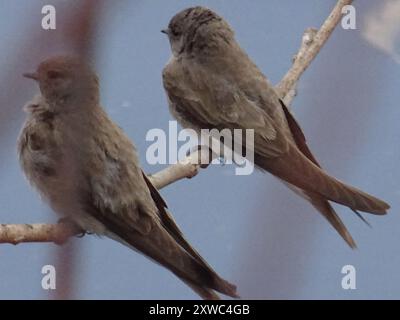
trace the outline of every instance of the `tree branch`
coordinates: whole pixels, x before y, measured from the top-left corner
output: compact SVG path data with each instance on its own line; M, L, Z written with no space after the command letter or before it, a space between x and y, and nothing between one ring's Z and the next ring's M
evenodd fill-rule
M305 60L311 46L314 42L318 30L313 28L308 28L304 33L302 39L301 46L297 54L293 58L293 65L292 67L281 81L276 87L276 90L281 99L284 101L285 105L290 106L293 100L297 94L297 83L301 74L297 72L299 72L298 64Z
M293 59L293 64L291 68L276 87L277 92L288 106L296 95L296 86L301 76L317 55L341 19L343 7L352 3L352 0L339 0L329 16L319 30L310 28L306 30L302 38L301 46L298 52ZM0 244L5 243L16 244L24 242L53 242L57 244L62 244L70 237L82 233L82 231L71 225L62 222L57 224L4 224L0 225ZM210 162L216 157L215 153L207 162L205 157L210 157L209 150L200 149L191 154L184 159L149 177L151 181L157 189L161 189L175 182L185 178L191 178L197 175L201 168L207 167Z
M198 174L201 168L206 168L218 155L211 152L209 148L199 146L194 152L192 152L182 160L177 163L170 166L153 175L150 175L149 178L152 183L157 189L161 189L175 182L185 178L191 179Z
M63 244L72 236L82 233L82 230L80 230L71 224L61 222L57 224L0 224L0 244L7 243L16 245L23 242L53 242L57 244Z
M304 72L309 66L326 42L341 19L342 15L342 10L346 5L350 5L354 0L339 0L334 8L319 30L315 35L309 44L305 44L304 37L303 38L303 44L296 59L294 61L293 65L283 78L276 88L279 95L284 98L289 92L295 88L296 84Z

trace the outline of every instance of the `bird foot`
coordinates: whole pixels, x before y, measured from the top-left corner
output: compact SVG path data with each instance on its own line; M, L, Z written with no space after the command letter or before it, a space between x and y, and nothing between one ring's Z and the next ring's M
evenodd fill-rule
M68 227L74 230L78 230L77 234L76 235L77 238L82 238L87 234L93 234L89 232L85 230L84 230L77 225L72 219L67 217L63 217L58 220L58 223L61 224L67 225Z

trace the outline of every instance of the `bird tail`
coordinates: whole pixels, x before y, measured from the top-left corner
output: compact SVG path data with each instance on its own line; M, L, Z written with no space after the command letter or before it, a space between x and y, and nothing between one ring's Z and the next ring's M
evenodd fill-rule
M239 297L236 293L236 286L233 285L219 277L216 273L193 247L189 243L184 237L180 229L167 209L167 206L158 191L152 184L148 178L143 172L143 177L150 191L150 193L159 211L158 212L162 227L175 242L175 244L179 246L209 274L214 278L217 285L221 290L217 290L232 297L238 298ZM211 300L218 300L219 298L215 292L206 286L200 284L200 286L193 282L185 281L190 287L204 299Z
M106 235L133 249L142 253L155 262L167 268L190 287L204 299L216 300L220 298L213 290L234 298L238 298L236 291L236 286L223 279L207 265L192 255L177 243L166 230L159 226L154 225L147 235L138 234L135 230L127 228L121 224L117 225L113 218L103 217L109 221L100 221L107 226L108 230L113 234Z
M193 283L187 281L183 281L195 292L204 300L220 300L220 298L218 294L214 291L210 289L203 286L199 286Z
M354 249L357 247L355 242L344 224L328 201L319 195L311 192L308 193L290 184L284 182L290 189L300 196L304 198L310 202L313 206L313 207L319 211L334 228L350 247Z
M354 240L344 224L335 211L329 202L320 196L313 194L309 194L311 203L328 221L335 229L351 248L353 249L357 248L356 244Z
M380 200L352 187L350 187L327 175L323 170L309 148L306 142L305 136L297 122L285 104L281 100L281 105L294 141L297 147L290 145L288 155L285 156L286 164L279 163L272 166L274 172L279 178L284 170L290 170L291 178L286 177L285 181L297 182L297 186L303 185L309 189L306 191L287 182L288 187L301 196L307 199L330 223L347 243L352 248L356 248L356 244L345 226L327 199L349 206L365 223L369 224L354 207L362 208L367 212L382 214L390 207L387 204ZM264 161L260 158L260 166L266 170L269 168L268 161ZM287 168L288 164L290 169Z
M353 187L349 186L338 180L330 176L305 156L293 143L288 143L288 150L285 154L275 158L256 157L256 165L261 168L268 171L277 177L307 192L319 195L328 200L347 206L351 209L370 213L380 215L386 214L386 211L391 207L386 203L379 199Z

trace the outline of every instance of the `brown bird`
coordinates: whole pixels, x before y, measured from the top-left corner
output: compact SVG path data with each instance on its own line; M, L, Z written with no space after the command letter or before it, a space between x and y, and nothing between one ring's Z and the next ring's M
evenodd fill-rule
M385 214L389 208L388 204L362 191L347 185L328 175L320 166L308 147L303 133L295 119L267 79L239 45L235 39L233 30L224 19L209 9L202 7L193 7L181 11L172 18L167 29L162 31L168 35L173 55L163 71L163 81L172 114L183 127L197 130L206 129L254 129L254 162L257 167L270 173L287 183L289 187L309 201L327 219L350 246L354 248L356 244L328 200L347 206L361 216L356 210L379 215Z
M164 201L141 169L135 148L123 131L106 114L99 102L99 82L97 76L88 65L73 57L55 57L42 62L35 73L24 75L38 82L42 94L36 97L24 108L28 113L28 118L21 133L18 146L20 162L27 177L56 212L70 220L86 231L112 238L138 251L171 271L204 299L219 299L214 290L233 297L237 297L235 286L220 278L190 244L186 240L170 214Z

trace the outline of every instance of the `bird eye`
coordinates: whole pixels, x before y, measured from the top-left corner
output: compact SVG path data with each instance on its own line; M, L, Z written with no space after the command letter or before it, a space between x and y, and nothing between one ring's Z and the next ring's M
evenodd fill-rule
M172 34L174 37L178 37L180 34L181 33L176 30L172 30Z
M54 79L61 78L62 76L61 72L56 71L52 70L54 71L48 71L47 73L47 77L50 79Z
M177 27L173 26L169 28L169 30L172 36L176 37L180 35L180 33Z

